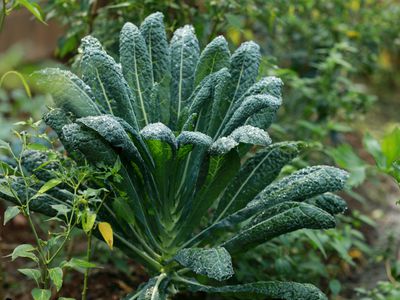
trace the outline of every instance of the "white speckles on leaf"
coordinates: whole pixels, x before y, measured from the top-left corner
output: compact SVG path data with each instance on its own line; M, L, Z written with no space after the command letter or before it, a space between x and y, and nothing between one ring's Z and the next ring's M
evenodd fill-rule
M248 125L244 125L235 129L229 136L229 137L233 138L236 142L249 144L266 146L270 144L271 143L271 139L266 131L263 130L259 128Z
M205 134L200 132L184 131L177 137L177 141L179 146L188 144L204 146L204 147L208 147L211 145L212 141L211 137Z
M211 155L222 155L227 153L234 148L240 144L232 138L230 137L223 137L218 139L211 145L211 146L209 151Z
M226 280L230 278L234 273L231 260L231 257L229 253L226 249L222 247L207 249L195 248L189 248L180 250L175 257L175 260L179 262L182 265L190 269L194 272L198 274L206 275L210 278L220 281Z
M146 140L159 140L167 143L174 149L178 148L177 147L177 142L175 137L173 133L170 128L159 122L157 123L153 123L148 125L141 130L140 133Z

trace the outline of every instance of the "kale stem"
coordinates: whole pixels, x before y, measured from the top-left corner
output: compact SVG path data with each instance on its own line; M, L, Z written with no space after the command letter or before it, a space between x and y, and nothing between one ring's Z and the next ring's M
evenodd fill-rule
M118 233L114 232L114 236L120 241L124 244L131 250L141 257L141 258L147 262L149 266L153 268L154 270L159 271L164 267L158 262L151 257L145 252L141 251L140 249L136 247L120 235Z
M158 260L162 257L154 251L146 242L143 236L137 231L135 229L133 225L134 224L129 224L129 227L136 238L142 245L146 251L147 250L156 260ZM110 214L115 220L118 220L117 217L112 210L108 205L104 204L104 206Z
M161 283L167 276L167 274L165 273L163 273L159 275L152 291L152 292L150 300L154 300L158 299L157 294L158 296L158 289Z

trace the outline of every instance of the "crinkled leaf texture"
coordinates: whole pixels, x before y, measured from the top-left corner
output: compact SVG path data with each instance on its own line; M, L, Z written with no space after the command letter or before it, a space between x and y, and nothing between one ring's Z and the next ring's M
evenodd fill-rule
M53 107L42 119L57 133L70 159L67 165L90 163L95 167L109 167L120 176L109 176L105 182L88 182L88 186L105 186L110 192L96 216L96 222L109 225L112 231L114 245L147 267L155 276L140 288L135 299L166 299L176 286L188 286L195 290L219 293L260 294L270 298L297 299L324 299L319 290L309 285L293 283L269 282L220 287L203 286L189 278L205 276L222 282L233 275L231 257L278 236L301 228L322 229L334 227L335 221L333 215L344 211L346 205L343 199L330 193L343 189L347 176L344 171L328 166L309 167L297 171L288 176L280 176L281 169L307 148L307 144L300 142L272 143L267 132L282 102L282 81L274 76L257 79L261 57L259 46L253 42L245 42L231 55L226 40L218 36L201 52L193 27L188 25L176 30L168 43L162 13L154 13L146 18L140 27L128 22L123 28L120 37L120 61L116 61L107 54L98 40L90 36L82 40L79 70L81 77L60 69L48 69L34 74L39 86L53 96ZM48 163L47 151L30 150L22 154L22 164L27 175L33 175L37 183L28 187L18 175L0 176L0 197L20 205L29 201L30 209L51 216L61 216L73 210L73 191L54 179L54 164ZM52 188L38 192L43 185ZM102 237L96 228L96 236ZM59 158L66 159L60 152Z
M292 282L287 282L267 281L265 282L260 282L237 285L230 285L219 287L212 287L203 285L196 283L188 284L190 289L193 291L201 291L211 293L220 293L229 294L237 296L244 295L242 296L261 295L267 297L268 299L301 300L327 300L327 297L316 287L310 284L304 284Z
M198 274L206 275L207 277L221 281L225 280L233 276L233 269L230 254L226 249L222 247L208 249L194 248L181 249L175 257L175 260L181 264L181 265L190 269L194 272Z
M327 212L321 209L305 203L294 203L294 205L288 209L275 215L271 216L268 213L267 216L257 217L257 223L239 232L222 245L232 254L237 253L258 245L269 240L274 237L296 230L304 228L315 229L326 229L333 228L336 224L334 217Z

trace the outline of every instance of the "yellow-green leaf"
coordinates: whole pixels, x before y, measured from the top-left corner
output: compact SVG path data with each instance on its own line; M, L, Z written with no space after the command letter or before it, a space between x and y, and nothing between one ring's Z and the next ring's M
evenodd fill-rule
M384 137L381 142L381 148L383 153L386 158L387 167L390 167L394 161L400 159L400 128L395 128L393 131L386 135Z
M31 91L29 86L26 80L22 74L16 71L12 71L14 70L10 71L9 71L2 75L2 76L0 79L0 87L1 87L6 77L12 74L17 76L21 81L29 98L31 98Z
M85 211L85 212L82 216L82 226L83 230L87 233L91 231L95 222L96 218L96 213L89 211Z
M41 194L45 193L49 190L60 184L62 181L62 180L58 178L53 178L55 179L52 179L47 182L41 187L37 193L37 194Z
M106 222L100 222L98 225L99 230L103 238L110 248L112 251L113 247L113 232L112 228L110 224Z
M47 25L43 17L43 13L39 5L36 3L32 1L26 0L18 0L18 3L23 6L32 13L35 17L37 19L44 24L46 24Z

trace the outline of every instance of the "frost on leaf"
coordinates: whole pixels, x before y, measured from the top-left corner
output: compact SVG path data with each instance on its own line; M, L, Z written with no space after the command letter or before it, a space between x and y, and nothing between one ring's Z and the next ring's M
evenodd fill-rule
M302 169L268 186L258 194L256 198L249 203L247 207L270 206L276 203L287 201L301 201L314 196L327 192L331 192L343 189L349 174L345 171L331 166L315 166Z
M225 67L229 67L230 59L230 53L227 42L223 36L218 36L208 44L202 52L198 63L196 68L195 75L195 85L199 84L203 78L212 73L216 72Z
M279 174L282 168L294 158L297 157L301 150L305 148L305 143L301 142L283 142L273 144L256 153L253 157L249 158L241 167L239 172L230 183L226 189L219 203L217 211L217 215L228 215L242 208L258 194L262 190L274 180Z
M168 127L163 124L159 122L157 123L153 123L148 125L141 130L140 133L146 141L147 140L159 140L164 142L170 145L172 149L176 149L177 147L177 142L175 137L172 131Z
M80 125L76 123L72 123L63 127L63 133L65 140L65 142L70 150L77 154L83 155L91 162L95 164L101 162L111 165L115 163L116 157L115 152L102 140L98 138L95 133L86 130Z
M211 137L205 134L200 132L184 131L177 137L178 146L190 144L193 145L197 145L201 146L208 147L211 145L212 141Z
M55 68L49 68L34 73L33 76L40 89L44 92L51 94L55 104L59 108L61 108L67 112L72 113L75 117L92 116L101 114L101 111L95 103L95 98L91 89L89 86L74 74L68 71Z
M175 260L185 267L189 268L195 273L204 275L216 280L221 281L225 280L231 277L234 273L231 260L231 257L229 253L226 249L222 247L207 249L197 248L188 248L180 250L175 257Z
M218 139L211 145L209 152L213 155L222 155L227 153L234 148L240 144L233 139L234 138L228 137L223 137Z
M194 73L199 57L199 46L197 38L194 32L194 27L187 25L176 30L170 43L171 65L171 84L170 88L171 106L171 124L176 126L176 123L180 118L182 112L188 104L187 101L191 94L194 88Z
M333 216L321 209L306 203L299 203L299 204L273 216L266 215L266 219L261 218L259 223L244 229L235 235L222 245L231 253L239 253L246 250L268 241L268 240L286 233L305 228L312 229L327 229L335 227L336 223Z
M231 64L229 70L231 74L231 80L230 84L233 92L232 97L233 101L232 106L232 112L240 103L236 101L245 93L247 89L253 85L255 81L258 74L258 70L261 58L260 48L255 42L249 41L251 42L244 42L233 54L231 58Z
M82 56L81 65L83 81L88 84L91 88L98 104L102 107L102 110L108 113L122 118L136 129L138 127L136 117L133 108L136 102L135 96L129 86L122 72L120 65L116 63L114 59L103 50L96 47L87 46L85 49Z
M169 72L170 66L169 64L170 60L170 52L164 25L163 20L164 17L162 13L158 12L152 14L145 18L143 22L140 27L140 31L144 38L151 58L153 74L153 82L161 82L165 76L166 77Z
M249 144L266 146L270 144L271 143L271 139L266 131L263 130L259 128L248 125L244 125L244 126L239 127L232 132L229 136L237 142L240 143L244 143Z
M329 192L324 194L323 194L312 198L306 201L306 202L314 205L328 212L333 215L341 213L344 213L347 208L347 205L344 199L343 199L339 196Z
M267 297L268 299L301 300L327 300L327 297L317 288L311 284L307 284L292 282L266 281L262 282L251 283L236 285L228 285L220 287L214 287L197 284L190 285L190 289L195 292L201 291L209 293L223 293L238 296L242 294L247 295L261 295Z
M244 125L248 118L261 111L262 110L264 111L265 117L268 121L272 121L274 117L282 102L281 99L270 95L255 95L244 98L245 99L233 114L229 121L224 129L223 134L228 134L230 133L239 126Z
M89 117L77 119L76 122L81 124L97 133L113 147L119 151L122 150L123 152L123 156L137 161L142 162L142 159L136 147L126 132L122 124L119 123L115 117L108 115L103 115L101 116Z

